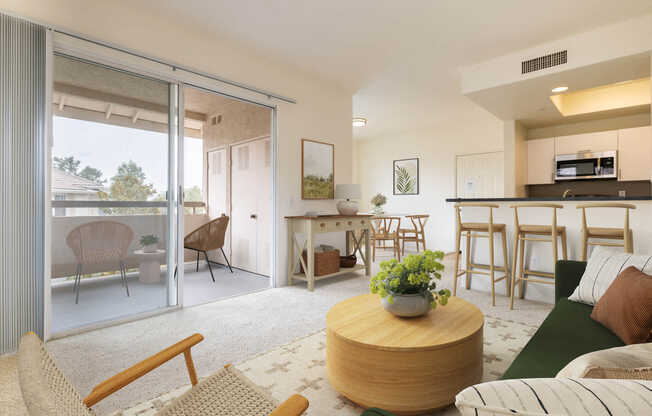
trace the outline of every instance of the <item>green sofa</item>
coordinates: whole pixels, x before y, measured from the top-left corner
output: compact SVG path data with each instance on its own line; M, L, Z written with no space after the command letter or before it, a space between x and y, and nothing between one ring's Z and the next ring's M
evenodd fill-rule
M578 285L586 266L586 262L568 261L558 261L555 270L555 306L536 332L503 375L502 379L537 378L552 378L574 358L590 352L613 347L625 345L615 334L605 327L591 319L592 306L567 300Z
M586 262L570 261L558 261L555 270L555 306L536 332L503 375L502 379L537 378L553 378L565 366L575 358L589 352L625 345L622 341L608 329L591 319L592 306L567 300L578 285L586 266ZM391 413L375 409L367 409L361 416L391 416Z

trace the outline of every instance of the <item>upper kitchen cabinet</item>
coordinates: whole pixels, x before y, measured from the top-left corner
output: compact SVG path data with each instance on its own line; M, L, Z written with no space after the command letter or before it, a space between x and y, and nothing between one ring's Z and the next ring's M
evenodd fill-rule
M619 171L618 180L625 181L649 180L652 168L652 126L642 127L623 129L618 131L618 165Z
M581 134L568 136L558 137L556 139L556 154L570 154L582 152L591 152L612 151L618 149L618 130L607 131Z
M555 147L555 138L544 138L546 139L527 140L528 158L527 184L531 185L538 184L549 184L554 183L554 169Z

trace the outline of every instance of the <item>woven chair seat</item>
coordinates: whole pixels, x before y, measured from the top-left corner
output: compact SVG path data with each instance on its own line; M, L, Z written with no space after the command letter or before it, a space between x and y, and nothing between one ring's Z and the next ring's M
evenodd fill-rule
M232 367L223 369L201 381L195 386L157 413L157 416L192 416L209 415L232 416L268 416L279 404L265 392L256 386L237 370Z

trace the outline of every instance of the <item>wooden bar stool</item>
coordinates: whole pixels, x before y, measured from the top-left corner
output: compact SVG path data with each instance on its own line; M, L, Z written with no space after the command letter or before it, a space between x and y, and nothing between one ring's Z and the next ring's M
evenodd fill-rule
M623 203L586 203L582 204L578 204L577 209L582 209L582 261L587 261L588 245L599 246L623 247L625 252L629 253L633 253L633 232L630 228L629 223L629 210L637 209L635 205ZM588 227L586 216L586 208L621 208L625 210L624 228L604 227ZM591 238L623 241L623 243L608 242L602 241L590 241Z
M403 228L399 229L399 239L401 240L403 256L405 253L405 242L415 242L417 252L419 252L419 244L422 243L424 252L426 250L425 233L425 226L429 218L429 215L407 215L406 218L408 218L412 223L413 228Z
M456 295L458 277L466 273L466 288L470 289L471 274L480 274L490 276L491 282L492 306L495 306L495 283L506 279L506 295L510 296L510 288L508 282L509 271L507 267L508 263L506 237L506 228L505 224L497 224L493 222L493 208L499 208L498 204L475 203L457 203L455 206L457 213L457 225L456 246L455 265L454 286L453 295ZM489 265L477 264L471 262L471 238L488 238L489 244ZM477 207L489 209L488 223L463 223L461 219L461 209L464 207ZM502 240L504 267L494 265L494 233L500 233ZM459 270L459 264L461 237L463 233L465 233L466 239L466 266L464 270ZM504 276L496 279L495 274L496 271L504 272ZM473 269L484 269L482 271Z
M380 248L385 249L385 241L392 241L392 249L399 262L401 259L401 251L399 243L399 233L401 218L399 217L383 217L377 216L372 219L370 223L371 227L372 259L375 263L375 258L376 248ZM381 241L382 246L377 245Z
M515 285L518 281L519 285L519 298L524 298L524 282L530 281L538 283L550 284L554 284L554 273L530 270L524 269L525 247L525 241L536 242L552 242L553 270L558 258L558 236L561 240L562 248L562 258L567 261L567 241L566 226L557 226L557 209L563 209L563 205L546 203L525 203L510 206L514 209L514 252L512 270L510 309L513 309ZM552 219L552 225L528 225L519 223L518 208L550 208L553 210ZM548 280L528 278L529 275L548 278ZM519 275L517 279L516 267L517 259L519 259ZM546 238L548 235L550 239Z

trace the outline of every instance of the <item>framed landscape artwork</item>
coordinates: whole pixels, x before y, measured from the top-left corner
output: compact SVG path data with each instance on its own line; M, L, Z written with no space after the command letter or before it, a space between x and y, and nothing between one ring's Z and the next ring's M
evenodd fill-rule
M415 195L419 194L419 158L413 158L411 159L393 160L393 195Z
M306 139L302 139L302 179L301 183L302 193L302 199L306 200L325 199L334 199L334 145L314 140Z

